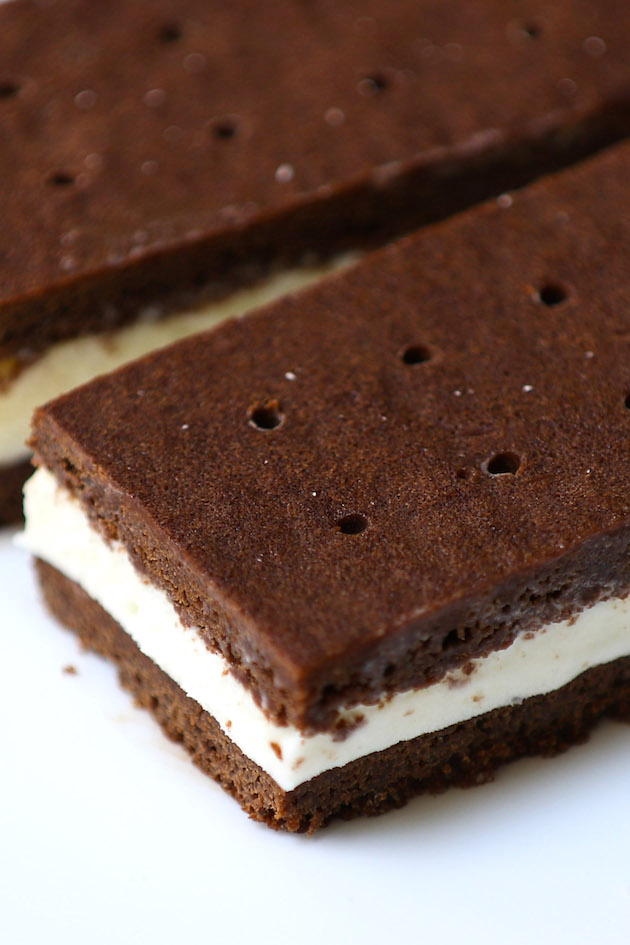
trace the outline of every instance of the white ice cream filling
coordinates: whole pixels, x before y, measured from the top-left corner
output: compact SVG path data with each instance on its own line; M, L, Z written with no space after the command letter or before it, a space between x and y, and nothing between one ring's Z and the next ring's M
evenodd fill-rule
M597 603L568 621L555 622L535 632L520 635L510 647L472 661L472 673L456 672L430 687L401 693L376 706L357 706L339 714L350 721L361 714L364 721L341 742L328 734L304 735L294 727L274 724L255 703L249 692L232 676L224 659L208 649L194 629L184 627L166 593L151 584L134 568L122 544L108 544L91 525L78 500L58 484L48 469L40 468L27 484L25 507L27 525L19 543L76 582L117 621L139 648L215 719L232 741L287 792L325 771L393 745L558 689L590 668L630 655L630 599L616 598Z
M238 291L223 299L189 312L180 312L161 318L159 310L150 306L139 314L139 319L131 325L105 333L85 336L54 344L35 361L23 369L0 393L0 466L11 465L29 457L29 451L25 444L29 431L29 424L35 407L101 374L106 373L139 356L196 332L210 329L220 322L272 301L281 296L308 286L333 270L348 264L354 257L349 254L335 260L326 266L286 270L251 288Z

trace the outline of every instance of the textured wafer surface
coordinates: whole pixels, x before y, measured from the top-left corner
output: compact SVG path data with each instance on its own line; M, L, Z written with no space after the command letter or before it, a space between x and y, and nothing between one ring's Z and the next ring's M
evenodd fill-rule
M488 206L400 242L311 290L146 358L50 403L36 414L34 443L38 456L80 497L96 525L125 542L138 566L171 595L184 619L200 628L275 718L324 727L334 706L428 683L451 667L509 642L517 632L565 617L609 594L625 594L630 586L629 409L630 292L626 276L629 239L627 182L630 147L621 147L514 196L512 207Z
M19 0L0 7L0 180L0 209L4 223L0 243L0 353L34 354L57 338L118 324L148 305L193 297L214 283L242 280L274 260L311 249L329 253L341 242L363 242L449 212L629 131L627 50L630 10L621 0L558 0L543 11L538 0L496 0L459 4L430 0L281 2L174 0L62 0L53 4Z

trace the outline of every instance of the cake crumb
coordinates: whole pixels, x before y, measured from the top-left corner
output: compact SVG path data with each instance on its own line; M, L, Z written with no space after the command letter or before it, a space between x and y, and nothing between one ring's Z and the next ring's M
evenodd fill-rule
M146 92L143 100L146 105L153 108L159 107L165 103L166 99L166 92L160 88L153 88Z
M76 667L72 664L68 664L62 668L63 673L69 675L75 676L78 675L78 671Z
M287 163L283 163L276 168L275 177L276 181L280 183L288 183L294 178L294 169L292 165Z
M283 757L282 750L280 746L277 742L269 742L270 746L276 755L278 759L282 761Z
M146 176L153 176L158 170L159 166L157 161L153 160L145 160L141 165L140 169L142 174Z
M198 52L192 52L185 56L183 63L184 69L191 74L197 74L203 71L206 67L207 62L205 56Z
M339 126L345 122L345 113L340 109L336 107L330 107L325 114L325 120L327 124L333 127Z
M607 44L600 36L590 36L584 40L583 47L585 52L589 55L595 57L603 55L607 49Z
M578 89L577 83L569 77L563 77L558 80L556 87L560 93L567 96L572 96L576 94Z
M95 92L91 89L84 89L76 94L74 98L74 103L76 107L82 110L90 110L96 103L97 97Z

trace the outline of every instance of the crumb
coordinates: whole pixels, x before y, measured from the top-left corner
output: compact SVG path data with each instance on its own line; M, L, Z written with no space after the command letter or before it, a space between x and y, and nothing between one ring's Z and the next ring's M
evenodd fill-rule
M352 715L338 718L335 724L335 730L332 737L334 741L343 741L360 726L365 723L366 719L364 714L360 712L356 712Z
M276 181L280 183L286 183L291 181L294 176L294 169L292 165L287 163L283 163L276 168L275 177Z
M78 675L78 671L76 667L71 664L67 664L69 665L64 666L62 670L64 674L71 675L75 676Z
M270 742L270 746L280 761L283 757L282 750L280 746L277 742Z

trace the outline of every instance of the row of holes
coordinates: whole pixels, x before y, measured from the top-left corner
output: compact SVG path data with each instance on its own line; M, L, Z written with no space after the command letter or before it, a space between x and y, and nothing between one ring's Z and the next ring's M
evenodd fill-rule
M373 73L362 78L358 81L357 86L358 91L364 95L375 95L383 91L388 87L389 83L386 77L381 73ZM0 82L0 99L6 99L14 97L21 91L21 87L17 82L7 79ZM236 123L230 125L228 133L222 133L220 126L216 129L215 133L217 137L223 137L232 138L236 133Z
M536 294L537 299L543 304L548 307L554 307L560 304L566 300L568 296L568 292L566 288L557 283L547 283L540 288ZM413 344L404 349L400 356L403 362L408 365L415 365L424 363L430 360L432 356L430 349L426 346L421 344Z
M515 453L509 452L497 453L486 463L482 467L487 473L493 476L502 475L514 475L520 467L520 459ZM349 513L337 519L336 526L343 535L358 535L368 527L368 519L360 513ZM467 474L464 478L468 478Z
M271 401L267 404L257 405L250 410L249 418L253 425L262 430L272 430L279 426L284 418L280 411L276 401ZM413 366L431 361L432 353L427 346L420 344L414 344L406 347L400 354L400 358L406 365ZM538 294L539 300L548 306L556 305L567 298L566 290L556 285L542 287ZM626 406L630 408L630 393L626 401Z
M381 72L374 72L359 81L357 87L361 94L372 95L377 95L385 91L390 85L388 78ZM157 31L157 40L164 45L171 45L179 41L183 34L181 26L173 22L161 25ZM531 23L526 23L519 26L511 24L510 31L530 40L538 39L542 33L539 25ZM584 44L587 51L594 55L600 55L606 48L603 40L599 37L589 37ZM0 84L0 99L14 96L21 89L15 82L5 81ZM225 137L233 137L235 130Z
M280 426L284 418L276 401L267 404L254 406L250 411L248 416L251 424L261 431L270 431ZM515 474L520 466L520 459L516 454L509 452L495 454L483 467L490 475ZM468 478L467 470L458 470L458 478ZM630 394L626 399L626 406L630 409Z
M157 33L158 40L164 44L171 44L181 40L183 33L182 28L176 22L172 22L161 25ZM541 34L541 29L539 25L531 23L526 23L519 28L523 35L530 39L537 39Z
M284 418L277 401L272 401L265 404L259 404L250 409L249 414L250 423L258 429L264 431L273 430L280 426ZM512 452L502 452L496 454L482 465L482 470L492 476L514 474L518 471L520 464L520 457ZM337 529L344 535L358 535L367 528L368 519L360 513L350 513L339 518L336 522ZM466 469L459 469L456 476L461 479L466 479L470 477L470 472ZM630 394L627 402L630 407Z
M164 24L158 29L157 34L158 41L166 45L176 43L182 38L183 32L181 27L174 22ZM513 33L517 31L524 37L531 40L538 39L541 35L541 27L537 24L529 22L521 25L511 24L510 27ZM370 77L370 79L375 81L376 88L379 92L387 86L387 83L380 74L378 77Z
M363 94L377 94L387 88L388 82L384 75L379 73L375 73L361 79L358 83L357 88ZM18 83L10 80L5 80L0 83L0 99L6 99L14 97L20 92L21 88ZM232 125L228 134L222 134L219 128L216 133L218 137L233 137L236 132L236 124Z
M256 405L249 411L249 420L258 430L269 431L280 426L284 419L276 400L265 404ZM520 466L520 459L517 454L510 452L504 452L494 455L482 468L490 475L516 474ZM546 306L554 307L567 299L567 289L556 283L547 283L538 290L538 299ZM426 345L414 344L405 348L400 355L402 362L411 366L425 363L431 359L432 353ZM468 479L470 474L465 468L457 471L457 478ZM630 393L625 400L626 407L630 410Z
M211 127L211 134L218 140L229 140L235 136L237 129L236 121L232 119L221 119L213 123ZM46 179L46 183L52 186L57 186L66 187L75 183L75 175L68 171L62 170L50 174ZM0 98L2 96L0 90Z
M284 419L284 415L281 411L277 401L272 401L265 404L258 404L251 408L248 415L250 423L261 431L268 431L273 430L280 426ZM485 467L490 475L511 474L516 473L520 465L520 458L514 453L506 452L497 454L489 460ZM626 399L626 406L630 409L630 393ZM466 478L460 470L459 478Z
M248 413L250 423L258 429L264 431L269 431L278 428L284 420L284 416L280 410L279 405L275 400L266 404L254 406ZM520 457L514 452L507 451L498 453L482 464L482 470L492 476L501 475L515 475L521 464ZM458 479L469 479L471 474L469 470L461 467L456 474ZM625 407L630 410L630 393L628 393L624 400Z
M540 24L529 22L520 23L516 22L510 22L506 31L509 38L520 40L536 40L542 37L542 31ZM172 44L179 41L183 34L182 28L175 22L164 24L157 30L157 40L164 44ZM590 36L585 39L583 45L584 50L591 56L601 56L606 49L606 45L603 39L597 36ZM367 78L366 81L374 83L372 91L378 92L387 88L388 82L380 73Z
M357 85L358 91L364 95L378 95L390 87L390 81L383 72L377 71L361 78ZM158 28L157 35L158 41L166 45L174 44L182 38L182 29L177 23L167 23ZM0 99L14 97L20 90L19 84L10 80L0 81ZM531 25L522 26L522 34L531 39L537 38L540 32L538 27ZM229 125L223 134L219 127L215 133L218 138L232 138L236 133L236 125Z

